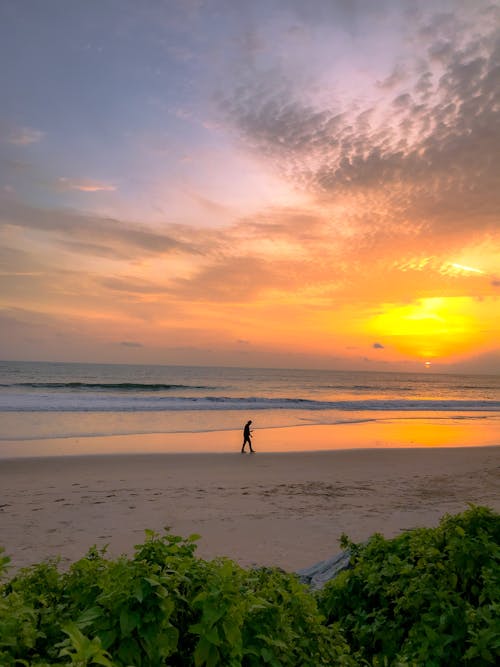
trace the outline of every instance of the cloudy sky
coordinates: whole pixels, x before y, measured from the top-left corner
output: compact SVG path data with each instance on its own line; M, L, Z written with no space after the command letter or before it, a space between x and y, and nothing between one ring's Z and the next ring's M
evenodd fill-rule
M0 357L4 359L96 361L407 370L500 371L500 1L494 0L133 0L3 0L0 8Z

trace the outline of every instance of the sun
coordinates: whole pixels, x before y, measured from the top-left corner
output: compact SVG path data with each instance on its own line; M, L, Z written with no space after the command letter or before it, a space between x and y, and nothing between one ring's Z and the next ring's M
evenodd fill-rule
M426 361L424 364L425 368L428 369L431 367L432 363L430 361Z

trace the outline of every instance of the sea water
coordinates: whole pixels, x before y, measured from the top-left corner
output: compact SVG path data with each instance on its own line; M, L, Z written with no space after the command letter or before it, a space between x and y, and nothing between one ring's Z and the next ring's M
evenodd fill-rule
M237 430L250 418L257 429L308 425L380 423L412 419L460 422L464 428L477 424L488 425L488 444L500 444L491 440L491 433L498 427L500 412L500 382L496 375L456 375L430 373L348 372L344 371L136 365L24 362L0 362L0 456L2 443L61 438L86 438L102 436L190 433Z

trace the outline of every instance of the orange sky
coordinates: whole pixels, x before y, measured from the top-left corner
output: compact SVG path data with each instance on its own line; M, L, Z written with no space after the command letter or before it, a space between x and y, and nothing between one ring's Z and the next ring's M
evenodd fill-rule
M8 100L0 117L0 359L419 370L462 371L500 372L499 172L500 168L498 2L442 2L436 10L426 2L316 3L276 2L255 2L242 13L223 4L173 3L169 13L156 3L137 4L68 6L61 11L10 2L3 3L0 24L3 99Z

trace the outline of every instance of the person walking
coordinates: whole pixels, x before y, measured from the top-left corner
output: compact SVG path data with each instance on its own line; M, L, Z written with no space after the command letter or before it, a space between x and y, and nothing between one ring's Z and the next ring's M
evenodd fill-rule
M250 453L254 453L254 449L252 447L251 436L252 430L251 432L250 426L252 423L251 419L245 425L243 431L243 443L241 451L241 453L245 453L245 447L248 442Z

